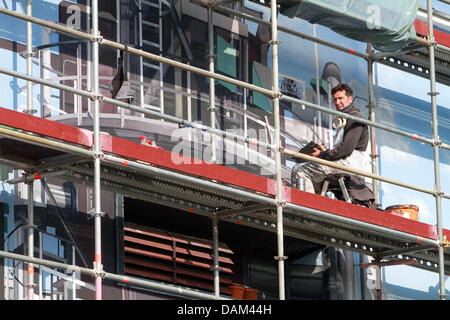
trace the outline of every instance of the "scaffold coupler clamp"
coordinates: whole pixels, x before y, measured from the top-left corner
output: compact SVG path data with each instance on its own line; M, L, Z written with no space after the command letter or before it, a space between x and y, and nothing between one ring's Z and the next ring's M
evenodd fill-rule
M272 40L269 40L269 44L272 45L279 45L281 42L282 41L277 39L277 40L270 39Z
M432 140L432 143L433 147L441 147L443 143L439 138L438 136L437 138Z
M428 39L428 44L431 48L431 46L435 48L438 46L438 42L434 40L433 41L429 40Z
M97 94L92 91L90 91L92 94L90 98L91 101L97 101L102 102L104 98L104 95L103 95L99 93Z
M210 271L214 271L212 272L216 271L220 272L224 269L218 265L214 265L214 266L210 268Z
M104 39L102 35L101 34L100 30L98 30L98 34L97 37L92 37L92 41L95 42L99 43L97 44L102 44ZM91 34L93 32L92 28L91 30Z
M441 292L438 296L440 299L445 300L448 296L448 294L443 293L442 295Z
M218 107L214 105L215 106L209 106L207 109L207 111L211 111L215 112L219 110L219 108Z
M106 273L103 268L103 264L99 262L95 261L93 263L94 276L97 277L95 278L99 277L103 279L105 277Z
M28 229L37 229L38 227L37 225L33 224L27 224L23 225L23 228Z
M87 213L92 217L103 217L105 214L105 212L99 211L100 212L95 212L95 209L93 208Z
M213 52L212 54L209 53L205 55L205 58L210 59L210 58L217 59L217 54L216 56Z
M101 162L102 161L103 161L105 157L105 155L102 151L98 152L94 151L93 154L94 159L99 158ZM91 150L94 150L94 146L90 147L93 149Z
M432 96L436 96L440 94L438 91L433 91L431 92L427 92L427 95Z
M278 200L276 204L278 206L282 206L280 207L285 208L287 204L288 203L284 200Z
M282 261L287 260L288 257L283 255L284 256L274 256L274 259L278 261Z

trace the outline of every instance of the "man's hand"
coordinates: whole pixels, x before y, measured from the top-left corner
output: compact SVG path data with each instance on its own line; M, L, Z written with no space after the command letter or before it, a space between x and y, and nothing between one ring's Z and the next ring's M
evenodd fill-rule
M323 145L319 144L318 143L318 148L314 148L314 149L313 153L309 154L310 155L314 157L318 157L321 152L321 151L325 151L326 149Z

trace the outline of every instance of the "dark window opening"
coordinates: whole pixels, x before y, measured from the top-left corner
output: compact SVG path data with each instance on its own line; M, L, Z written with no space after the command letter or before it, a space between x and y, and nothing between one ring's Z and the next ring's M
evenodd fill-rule
M125 272L127 274L204 290L213 293L212 250L212 220L208 217L161 205L130 198L124 198L124 250ZM224 269L220 274L221 294L232 294L230 285L236 284L257 290L259 299L278 299L278 278L277 263L274 258L277 254L277 244L276 233L223 221L219 221L220 266ZM322 273L314 273L314 267L293 265L289 260L287 269L289 273L289 286L295 285L295 288L289 288L291 298L325 299L323 287L324 278ZM286 252L294 260L318 250L324 249L322 245L285 236ZM310 287L296 286L295 283L309 283Z

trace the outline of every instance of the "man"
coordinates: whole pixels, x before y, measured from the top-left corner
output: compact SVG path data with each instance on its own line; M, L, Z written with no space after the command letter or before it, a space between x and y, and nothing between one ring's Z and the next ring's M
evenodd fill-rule
M340 119L341 123L337 128L334 148L328 149L321 145L308 155L330 161L334 161L338 164L367 172L371 172L370 157L366 151L368 145L369 135L367 126L359 122L349 119ZM292 170L291 180L295 187L311 193L315 193L314 183L317 178L324 175L337 172L346 173L343 171L313 162L303 162L294 166ZM353 105L353 90L346 84L341 83L332 89L331 93L337 110L344 113L363 118L360 110Z

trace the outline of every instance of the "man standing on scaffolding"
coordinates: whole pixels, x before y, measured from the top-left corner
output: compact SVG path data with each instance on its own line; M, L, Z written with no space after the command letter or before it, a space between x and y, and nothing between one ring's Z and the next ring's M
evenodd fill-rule
M334 124L336 131L335 143L332 149L326 149L323 145L319 144L309 155L330 161L334 161L340 165L368 172L371 172L370 160L370 156L367 150L369 135L367 126L363 124L350 119L337 118ZM321 191L314 187L315 182L323 180L322 176L334 173L346 173L346 172L317 163L313 162L302 162L297 164L292 168L291 179L292 184L297 188L311 193L315 193L315 189L320 192ZM353 90L347 84L341 83L332 89L331 93L333 97L335 106L338 111L355 116L363 118L360 110L353 105Z

